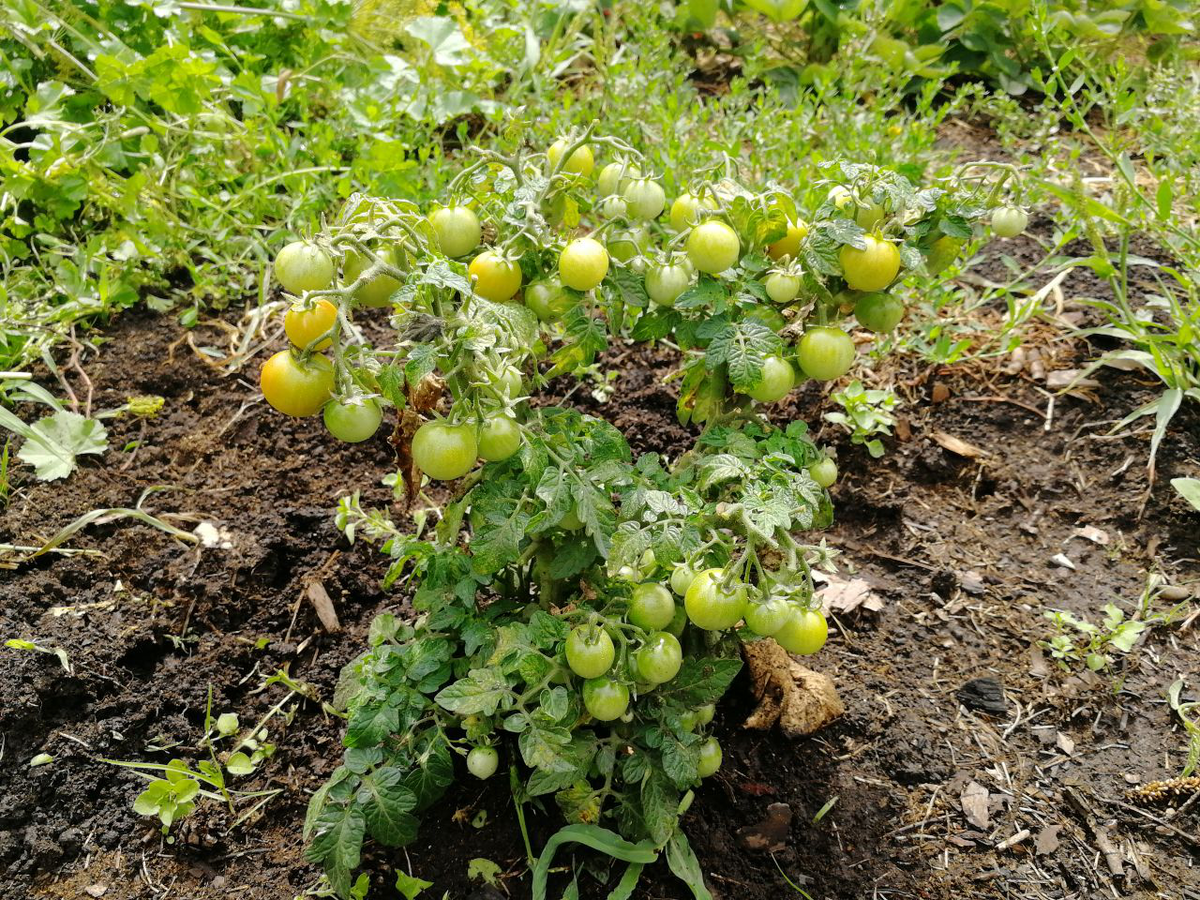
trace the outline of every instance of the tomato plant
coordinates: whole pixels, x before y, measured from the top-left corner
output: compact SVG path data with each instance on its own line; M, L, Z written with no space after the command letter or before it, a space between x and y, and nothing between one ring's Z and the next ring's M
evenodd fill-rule
M832 552L803 538L829 525L836 468L799 422L776 428L751 401L774 402L793 390L798 376L834 380L854 366L855 343L842 320L881 330L896 313L891 295L872 294L905 275L913 283L943 236L963 243L982 231L994 186L975 182L919 188L899 173L864 164L830 163L830 180L847 191L806 210L780 189L753 190L712 169L692 173L662 222L667 193L634 147L589 131L562 137L543 154L484 150L447 185L444 205L425 211L406 201L352 195L336 220L304 245L304 259L329 259L330 277L310 280L299 301L329 320L312 326L309 340L329 340L328 356L284 353L264 365L264 393L274 406L298 416L324 409L330 433L349 441L377 431L384 406L396 408L397 495L427 511L417 534L400 529L384 512L362 510L357 494L343 499L337 520L348 536L378 541L392 560L384 584L414 584L411 622L385 613L372 624L368 649L345 670L337 702L346 716L346 761L311 800L309 853L344 896L364 839L398 846L414 839L418 817L451 784L459 757L477 778L493 774L503 751L530 797L550 797L569 823L611 824L627 840L658 848L683 841L678 818L693 788L721 765L721 747L706 729L741 664L741 642L772 639L796 653L816 652L828 633L814 596L813 569L829 566ZM598 418L535 399L552 377L593 378L611 341L663 342L676 356L677 417L704 430L695 446L671 459L634 455L618 428ZM367 346L351 326L366 302L386 302L399 337L392 348ZM462 481L450 492L423 492L422 479ZM429 495L448 497L435 513Z
M864 294L857 298L854 307L854 315L859 324L873 332L884 334L893 331L904 316L905 310L903 302L893 294L880 291Z
M274 265L275 276L285 290L298 294L309 291L317 291L326 288L332 283L334 275L334 263L323 250L311 243L302 241L289 244L280 250L276 257Z
M1025 229L1028 223L1028 214L1023 209L1016 207L1001 207L993 211L991 218L992 231L999 237L1010 238L1020 235Z

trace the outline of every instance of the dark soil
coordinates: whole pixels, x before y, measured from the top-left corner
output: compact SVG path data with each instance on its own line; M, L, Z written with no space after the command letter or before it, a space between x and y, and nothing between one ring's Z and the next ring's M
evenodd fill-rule
M1153 396L1153 386L1116 371L1085 398L1059 397L1047 420L1047 394L1028 378L1002 376L996 365L940 369L913 362L875 377L894 381L905 396L903 434L877 462L829 425L819 435L836 450L843 477L833 492L839 519L828 539L844 552L841 569L867 579L884 601L882 610L835 617L829 647L809 662L833 677L848 708L843 719L812 738L796 741L739 729L754 700L740 681L717 713L725 766L701 787L684 824L715 897L737 900L793 895L785 877L815 898L962 898L1198 895L1194 855L1200 805L1169 824L1167 806L1126 797L1136 786L1180 773L1188 742L1163 697L1175 678L1200 672L1194 617L1152 629L1106 673L1063 672L1035 646L1054 632L1043 611L1060 608L1099 622L1105 602L1132 613L1151 570L1185 585L1196 581L1200 519L1171 491L1170 477L1200 474L1200 418L1192 407L1180 412L1159 453L1159 476L1146 501L1146 430L1110 436L1106 424ZM101 758L158 762L195 757L210 689L215 713L235 710L246 724L284 698L287 689L263 681L281 669L327 701L342 665L359 652L374 614L402 608L404 593L380 590L386 559L367 543L348 544L332 523L338 498L360 489L364 507L389 507L392 452L383 436L354 447L329 440L318 420L290 421L265 408L253 386L201 359L167 319L134 312L122 318L88 368L96 410L117 407L132 393L162 394L167 406L154 420L108 419L110 448L103 461L88 457L66 483L21 482L0 523L0 541L36 545L91 509L132 506L152 486L143 508L188 532L204 521L226 532L230 547L197 548L130 519L108 519L81 530L64 545L101 555L45 555L0 572L0 633L68 651L70 675L52 654L0 650L0 897L223 898L290 900L316 881L299 836L307 797L340 761L341 721L298 696L291 722L269 725L278 751L244 787L282 791L231 834L229 811L205 802L164 841L154 822L131 812L142 778ZM502 867L507 896L528 897L523 844L505 785L498 778L483 787L463 781L428 817L417 841L402 852L371 850L367 858L377 896L391 896L392 869L401 868L436 883L427 896L490 896L466 879L468 860L487 857ZM607 404L580 387L567 401L617 423L637 452L681 453L693 437L675 421L670 352L618 346L604 360L619 376ZM791 808L790 835L774 855L745 849L738 833L763 821L776 802ZM958 690L981 676L1002 684L1008 712L994 717L962 705ZM826 388L810 383L775 414L819 426ZM660 863L648 870L638 897L684 898L687 890ZM327 588L343 628L327 633L305 593L313 580ZM988 822L968 823L959 798L972 781L986 789ZM1128 855L1121 878L1105 867L1096 828ZM535 848L557 827L553 816L534 816L530 829ZM974 458L944 449L945 434L975 446ZM1107 546L1076 535L1085 525L1104 531ZM1031 834L1006 850L996 846L1025 829ZM1096 822L1066 801L1071 788ZM1057 347L1063 366L1080 364L1071 354ZM39 752L54 762L29 769ZM135 457L121 447L141 439Z

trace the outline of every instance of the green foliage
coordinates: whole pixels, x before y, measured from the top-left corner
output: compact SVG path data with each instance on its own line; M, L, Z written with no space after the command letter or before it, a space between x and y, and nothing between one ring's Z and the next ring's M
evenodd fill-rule
M892 390L865 390L860 381L854 381L843 390L833 394L832 399L842 407L845 412L826 412L823 417L828 421L844 427L850 432L852 443L865 445L873 458L880 458L884 452L883 444L874 435L890 435L895 422L892 412L899 400Z

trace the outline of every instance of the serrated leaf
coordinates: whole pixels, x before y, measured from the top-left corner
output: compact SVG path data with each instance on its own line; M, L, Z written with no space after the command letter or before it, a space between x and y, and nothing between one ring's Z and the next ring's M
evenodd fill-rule
M506 681L499 671L494 668L472 669L467 678L460 679L440 691L435 698L438 704L449 711L463 716L474 714L493 715L505 700L511 698L512 693Z
M305 854L310 861L322 863L327 869L336 868L348 872L358 866L361 859L361 849L366 827L365 815L361 807L353 803L343 806L327 806L315 823L313 839Z
M723 696L741 668L742 662L737 658L709 658L705 659L687 658L675 678L658 689L659 696L669 696L691 708L716 701Z
M416 836L418 823L416 818L408 813L416 807L416 797L404 783L404 773L397 767L384 767L363 778L356 799L363 810L367 827L372 837L387 846L399 846L411 842Z
M36 478L47 481L64 478L74 472L78 455L104 453L107 448L107 432L99 420L88 418L68 410L60 410L28 427L7 410L0 410L0 425L24 436L25 440L17 454L19 459L34 467Z
M668 736L662 747L663 770L675 785L681 788L687 787L695 783L698 779L697 767L699 760L699 753L697 747L685 744Z
M728 367L729 381L737 388L749 388L758 384L762 377L762 367L766 357L778 354L782 347L781 338L760 322L752 320L741 320L725 327L712 340L706 354L706 366L710 371L723 364Z
M564 757L562 748L570 743L570 733L564 728L556 726L546 727L535 725L522 733L518 740L523 762L532 768L550 771L568 771L577 768L570 760Z
M399 727L399 710L392 704L380 701L362 705L352 711L343 741L345 747L364 747L378 745L388 736L396 732Z
M639 309L647 307L650 301L645 285L644 277L631 269L623 267L617 267L610 270L607 282L610 286L610 291L619 301Z
M642 783L641 794L643 820L648 834L655 845L661 846L667 842L678 826L679 793L661 771L652 770Z

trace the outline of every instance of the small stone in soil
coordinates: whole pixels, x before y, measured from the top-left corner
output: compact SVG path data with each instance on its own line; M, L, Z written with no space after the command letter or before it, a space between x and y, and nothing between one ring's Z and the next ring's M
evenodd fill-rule
M997 679L989 677L971 679L958 689L956 696L960 703L968 708L986 712L993 715L1001 715L1006 713L1007 709L1002 685Z

